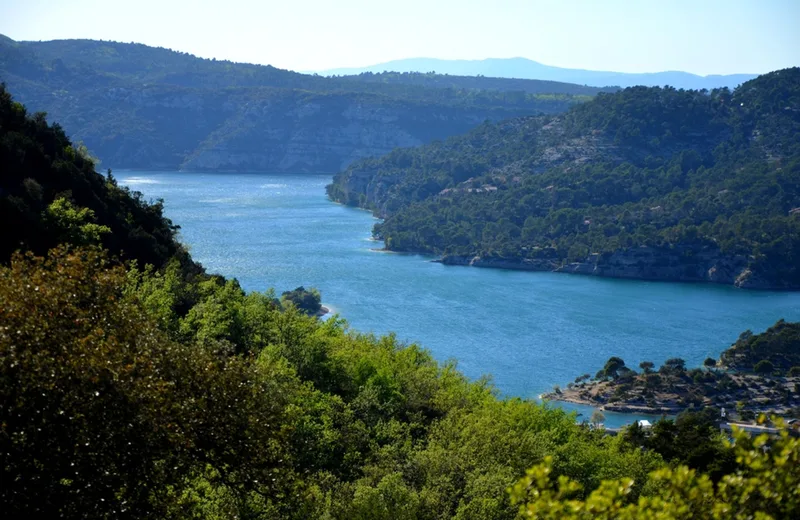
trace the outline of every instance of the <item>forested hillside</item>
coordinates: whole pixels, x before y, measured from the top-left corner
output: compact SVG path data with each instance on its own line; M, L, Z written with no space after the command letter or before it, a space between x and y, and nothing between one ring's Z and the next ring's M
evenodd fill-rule
M38 42L16 42L0 35L0 78L19 99L35 111L44 111L64 125L73 139L81 141L109 167L140 168L336 172L357 158L386 153L397 147L418 145L464 132L486 120L497 120L528 114L561 112L574 104L585 100L604 89L554 82L484 78L446 78L412 75L375 81L371 76L352 78L326 78L264 66L202 59L188 54L136 44L81 40Z
M755 334L751 331L745 331L735 343L721 354L721 362L727 367L738 370L765 373L772 373L776 372L782 374L790 373L794 377L800 376L800 323L794 323L781 320L762 334Z
M464 135L423 147L397 150L383 157L361 160L337 175L327 192L335 200L368 208L387 219L375 229L390 250L426 252L441 255L445 263L570 272L619 277L714 282L753 288L800 289L800 68L773 72L746 83L732 92L725 89L710 92L638 87L599 96L561 115L520 118L493 124L488 123Z
M407 88L411 86L430 87L444 89L513 92L515 96L520 97L525 93L547 95L555 97L564 95L581 96L593 96L600 92L614 92L620 89L614 86L590 87L582 84L543 80L520 79L508 77L493 77L482 75L461 75L441 74L434 72L364 72L356 75L336 76L329 78L345 84L359 84L362 89L374 88L369 84L382 84L385 88L400 89L402 84Z
M151 84L165 84L189 87L261 87L265 86L320 91L370 92L412 99L426 99L458 101L458 96L421 87L433 87L456 90L515 91L533 94L594 95L602 91L616 91L615 87L600 88L562 82L467 76L453 76L437 74L364 74L358 77L329 78L317 75L309 75L269 66L199 58L187 53L135 44L89 40L62 40L39 42L16 42L4 37L8 63L19 71L28 66L28 76L36 69L40 76L58 72L58 68L91 70L110 79L122 79ZM484 102L497 93L487 92Z
M97 242L114 254L160 267L176 255L186 259L185 249L175 240L176 226L163 217L161 203L150 204L143 200L140 193L132 193L126 188L118 186L112 177L107 178L97 173L92 159L85 148L74 148L61 126L48 124L42 113L30 114L22 104L14 102L5 87L0 84L0 163L2 167L0 184L0 262L7 262L13 251L21 248L41 255L65 240L77 243Z
M73 147L60 128L32 115L4 91L0 97L0 205L3 209L0 270L0 505L4 518L401 519L513 519L523 509L539 509L553 478L570 478L570 498L594 504L643 512L666 502L679 506L672 494L697 502L689 511L731 508L786 518L798 507L800 445L788 437L777 440L771 453L761 450L764 440L737 439L735 450L714 436L714 425L672 431L665 440L678 446L701 445L717 454L714 473L695 477L707 462L694 463L690 451L670 451L670 462L692 466L667 470L664 456L627 436L612 437L578 423L565 412L522 399L501 399L488 381L468 382L452 364L438 364L422 347L351 331L342 319L317 320L270 293L244 293L235 281L204 273L175 240L173 226L154 205L96 173L84 150ZM619 493L609 498L606 479L620 479ZM533 482L520 481L511 495L508 491L534 464ZM752 479L764 480L763 496L751 492ZM660 510L670 518L689 518L684 510ZM558 494L547 507L567 507ZM727 482L717 491L711 482Z

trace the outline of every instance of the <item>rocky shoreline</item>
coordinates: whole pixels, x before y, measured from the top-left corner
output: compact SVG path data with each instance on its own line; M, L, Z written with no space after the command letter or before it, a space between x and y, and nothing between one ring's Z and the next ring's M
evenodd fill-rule
M670 406L662 406L654 407L629 404L603 404L590 400L570 395L560 395L553 393L543 394L542 399L549 401L564 402L594 407L600 410L618 413L642 415L676 415L689 408Z
M709 375L715 377L722 373L734 383L709 393L703 389L709 385L709 380L700 383L680 382L667 385L661 389L649 391L650 396L645 398L641 389L637 390L635 378L622 382L618 380L595 380L569 385L566 389L557 388L541 397L546 400L564 402L590 406L609 412L650 415L675 415L688 410L695 410L711 406L726 410L729 415L733 414L743 418L756 416L760 414L786 414L800 405L800 397L797 393L800 377L766 377L748 373L722 372L705 372ZM621 394L617 391L621 388L627 389Z
M610 278L695 283L709 283L732 286L744 289L789 291L800 290L800 286L775 284L752 272L747 266L747 259L743 257L726 257L712 250L700 255L692 264L681 262L682 249L666 251L648 247L643 247L604 255L596 254L589 255L584 261L562 264L556 259L532 259L524 258L514 259L492 258L464 255L446 255L434 261L445 265L575 274Z

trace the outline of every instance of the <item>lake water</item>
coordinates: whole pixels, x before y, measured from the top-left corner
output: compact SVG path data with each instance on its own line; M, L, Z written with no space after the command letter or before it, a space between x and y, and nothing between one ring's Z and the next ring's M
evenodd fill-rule
M747 328L759 333L779 319L800 320L800 293L754 292L719 286L605 279L573 275L443 266L424 256L378 252L383 243L370 240L374 218L367 212L334 204L325 197L324 186L331 181L331 175L311 175L116 171L117 180L151 198L164 198L167 216L182 227L181 238L190 248L192 255L210 271L237 278L245 289L262 291L273 286L279 293L301 285L320 289L324 304L343 316L355 329L383 334L394 330L401 339L422 344L439 360L456 359L461 370L471 378L489 374L504 395L535 397L558 384L563 386L584 373L594 374L611 355L621 356L631 368L648 359L658 364L671 357L683 357L689 366L699 366L706 357L716 357ZM630 421L632 417L606 413L609 427ZM587 407L565 406L588 416Z

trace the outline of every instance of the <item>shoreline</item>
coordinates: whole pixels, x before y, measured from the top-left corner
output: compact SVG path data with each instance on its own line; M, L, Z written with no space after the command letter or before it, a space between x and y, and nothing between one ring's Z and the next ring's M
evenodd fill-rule
M691 369L695 376L688 376L686 371L679 375L667 375L657 372L651 374L668 379L664 388L647 390L644 376L638 374L626 382L617 379L607 380L592 380L576 385L570 382L570 387L551 391L541 395L542 400L569 403L622 414L663 415L675 416L685 411L695 411L709 407L727 410L729 414L744 419L764 413L783 415L791 412L800 402L795 389L800 387L800 377L784 375L763 375L745 372ZM700 376L706 378L698 382L691 379Z
M399 255L412 256L420 256L425 257L426 261L431 262L437 262L437 259L431 254L426 252L404 251L398 251L390 249L384 247L382 248L371 248L367 249L371 252L387 254ZM376 241L381 241L381 239L376 239Z
M689 284L698 285L729 287L736 289L752 291L785 292L800 292L800 287L790 287L771 285L756 286L752 285L738 285L734 283L704 279L681 279L669 277L637 276L625 276L587 272L576 269L569 269L570 265L553 267L553 265L541 265L549 262L531 262L511 260L488 260L481 257L476 257L469 259L461 257L440 256L430 261L447 266L470 267L486 269L498 269L512 271L523 271L585 276L603 279L626 280L644 282Z
M618 405L606 403L600 403L578 397L574 397L570 396L551 393L541 395L542 400L575 404L592 407L598 410L623 414L638 415L658 415L675 416L689 408L683 407L671 407L667 406L659 407L654 407L623 404Z
M322 305L320 309L320 310L314 315L318 317L323 317L327 315L332 313L331 308L324 305Z

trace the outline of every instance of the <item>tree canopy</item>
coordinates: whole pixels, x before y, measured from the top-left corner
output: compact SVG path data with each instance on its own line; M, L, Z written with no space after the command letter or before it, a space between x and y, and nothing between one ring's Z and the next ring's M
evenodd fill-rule
M721 360L724 365L740 370L746 370L765 371L770 374L776 370L782 374L786 374L793 366L800 366L800 323L787 322L782 319L762 334L754 334L749 330L742 333L737 341L722 353ZM756 369L761 364L761 370Z

